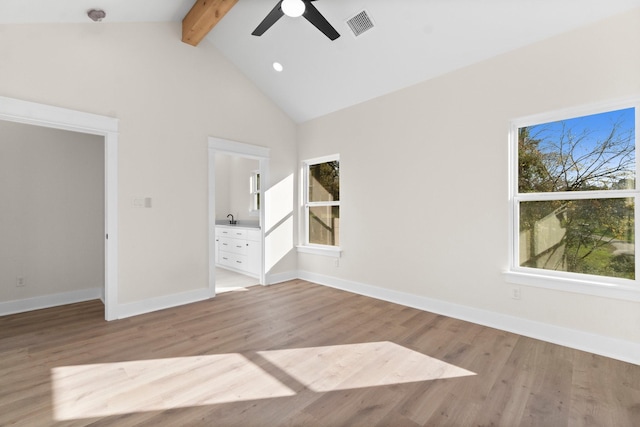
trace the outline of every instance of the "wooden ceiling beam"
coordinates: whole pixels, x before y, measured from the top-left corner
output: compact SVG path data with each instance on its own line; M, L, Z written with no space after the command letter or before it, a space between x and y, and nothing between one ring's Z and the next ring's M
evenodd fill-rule
M182 22L182 41L193 46L197 46L200 42L237 2L239 0L196 0L194 5L184 18Z

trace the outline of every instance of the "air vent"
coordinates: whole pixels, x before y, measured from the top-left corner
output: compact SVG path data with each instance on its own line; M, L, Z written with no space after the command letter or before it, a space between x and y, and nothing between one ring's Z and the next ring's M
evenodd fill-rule
M356 37L360 35L374 27L373 23L366 11L364 10L351 18L346 21L348 25L353 32Z

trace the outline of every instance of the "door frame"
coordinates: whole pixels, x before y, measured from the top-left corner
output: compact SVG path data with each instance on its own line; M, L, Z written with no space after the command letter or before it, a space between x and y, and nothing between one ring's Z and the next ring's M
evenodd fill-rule
M87 134L96 135L104 137L105 187L105 269L103 301L105 305L105 320L113 320L118 318L118 209L117 175L118 119L54 106L4 97L0 97L0 120L15 122Z
M259 161L260 183L260 200L261 204L259 212L260 233L261 239L260 279L260 284L266 285L265 270L265 233L264 229L265 219L265 199L264 194L269 185L269 167L270 149L265 147L214 137L208 137L208 198L209 212L208 216L209 264L209 285L210 297L214 297L216 293L215 286L215 257L216 253L215 236L215 158L217 153L230 155L257 160Z

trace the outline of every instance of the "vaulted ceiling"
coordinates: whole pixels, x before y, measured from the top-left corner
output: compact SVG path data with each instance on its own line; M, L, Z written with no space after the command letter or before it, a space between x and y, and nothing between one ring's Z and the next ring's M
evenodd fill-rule
M640 8L640 0L316 0L314 5L336 29L341 36L332 42L305 19L284 16L260 37L250 34L273 8L278 0L239 0L219 21L202 42L211 42L252 81L296 122L303 122L420 82L634 8ZM82 22L88 25L101 25L113 22L147 22L182 21L196 0L1 0L0 5L0 24L53 22L60 23ZM345 21L364 10L375 26L356 37ZM101 24L92 23L86 15L88 10L97 7L106 11L107 15ZM277 73L272 66L275 61L283 65L283 71Z

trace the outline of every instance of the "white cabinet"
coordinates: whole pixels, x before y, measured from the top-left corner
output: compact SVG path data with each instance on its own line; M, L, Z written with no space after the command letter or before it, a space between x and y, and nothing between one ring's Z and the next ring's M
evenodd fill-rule
M255 277L260 277L261 257L261 234L259 229L236 226L222 226L216 225L216 263L218 266L233 270Z

